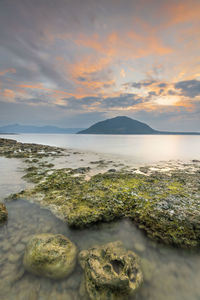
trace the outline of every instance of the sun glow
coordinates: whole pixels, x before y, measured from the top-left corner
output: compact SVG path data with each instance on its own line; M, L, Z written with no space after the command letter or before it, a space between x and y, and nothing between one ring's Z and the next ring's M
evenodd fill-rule
M180 101L180 100L178 96L163 96L155 100L156 104L167 106L172 105L176 105L176 103Z

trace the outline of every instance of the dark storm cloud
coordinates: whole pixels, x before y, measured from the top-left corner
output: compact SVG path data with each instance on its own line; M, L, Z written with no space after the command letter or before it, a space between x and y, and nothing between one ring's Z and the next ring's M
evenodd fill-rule
M200 81L198 80L188 80L186 81L181 81L176 83L174 87L181 90L181 95L186 96L191 98L195 98L195 97L200 95Z

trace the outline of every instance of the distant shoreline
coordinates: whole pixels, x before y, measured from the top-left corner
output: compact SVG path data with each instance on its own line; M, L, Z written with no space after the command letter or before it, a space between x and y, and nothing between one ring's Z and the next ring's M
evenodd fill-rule
M131 136L129 135L200 135L200 133L196 132L192 133L194 132L158 132L156 133L126 133L122 134L118 133L78 133L76 134L91 135L123 135L123 136L127 135Z
M91 135L119 135L124 136L129 135L196 135L200 135L200 133L198 132L164 132L146 133L111 133L76 133L48 133L28 132L8 133L1 133L0 131L0 135L12 135L29 134L38 134L40 135L45 134L43 135L50 134L57 134L55 135L64 134L70 134Z
M0 131L0 135L18 135L20 133L1 133Z

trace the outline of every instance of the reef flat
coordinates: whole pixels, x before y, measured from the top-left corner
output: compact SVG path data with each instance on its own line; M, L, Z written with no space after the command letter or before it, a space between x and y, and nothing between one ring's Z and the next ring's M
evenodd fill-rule
M61 155L64 150L64 149L58 147L54 147L46 145L43 145L31 143L22 143L15 141L17 140L10 139L0 138L0 156L3 156L7 158L25 158L40 159L42 158L52 156L50 157Z
M120 171L112 169L108 172L88 177L89 168L62 168L58 169L54 168L53 164L43 160L44 157L51 157L66 156L65 150L60 148L40 145L16 143L11 140L0 139L0 155L8 157L15 157L24 158L28 165L25 170L25 179L35 183L34 187L32 188L10 196L9 199L23 198L37 202L44 206L49 208L58 216L64 220L72 227L82 228L98 222L107 222L124 217L129 218L143 230L153 239L166 244L187 248L200 247L200 161L194 161L187 164L182 164L182 168L172 168L167 171L162 169L155 171L151 166L138 169L128 170L123 169Z

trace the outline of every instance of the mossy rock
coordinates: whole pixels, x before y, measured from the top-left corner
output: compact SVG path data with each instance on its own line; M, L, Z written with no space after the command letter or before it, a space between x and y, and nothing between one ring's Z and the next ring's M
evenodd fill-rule
M75 245L66 237L60 234L55 235L53 234L41 234L37 235L34 235L29 241L26 247L23 262L25 269L30 272L36 275L50 278L55 279L61 279L67 277L74 269L76 263L77 249Z
M3 203L0 203L0 223L2 223L6 221L7 221L8 215L8 213L6 207Z
M79 259L81 266L84 270L84 282L85 288L91 300L125 300L131 295L135 294L141 285L143 281L143 277L139 263L139 259L137 255L132 251L128 251L123 247L121 242L117 241L118 242L109 243L105 245L101 246L97 246L92 248L88 250L81 251L79 255Z
M129 218L152 239L166 244L184 248L200 248L200 190L199 186L200 178L199 164L193 164L199 162L194 161L184 169L177 169L175 168L168 172L156 171L152 171L150 167L143 167L139 169L146 174L140 174L124 170L94 175L88 181L85 176L89 168L83 168L73 169L69 168L57 169L50 169L54 166L47 161L40 160L46 157L58 157L62 155L67 155L64 149L42 145L20 143L13 140L4 139L0 139L0 156L20 158L21 157L27 158L29 162L34 163L38 161L37 165L29 164L25 171L24 178L28 181L35 183L34 187L14 195L7 197L11 200L19 198L23 198L38 201L43 206L49 207L54 213L68 223L70 227L83 228L98 222L108 222L124 217ZM106 163L104 160L94 162L90 162L94 164Z
M42 198L42 205L55 208L57 215L59 215L68 222L69 226L80 228L86 227L98 222L107 222L124 217L131 218L136 225L146 232L148 236L157 241L170 245L186 248L200 247L200 193L199 186L200 174L198 171L194 172L186 172L183 170L176 170L168 174L160 172L155 172L148 176L140 174L134 174L127 172L120 172L99 174L94 176L87 180L83 177L71 176L69 167L57 170L53 170L51 174L44 174L42 179L33 189L27 190L11 197L11 199L20 198L31 199Z

